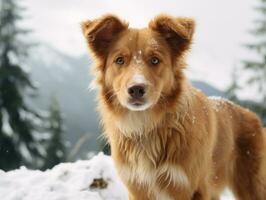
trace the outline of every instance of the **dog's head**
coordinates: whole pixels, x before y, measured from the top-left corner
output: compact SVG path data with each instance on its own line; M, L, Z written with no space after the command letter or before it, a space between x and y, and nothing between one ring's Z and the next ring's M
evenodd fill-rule
M148 27L143 29L135 29L129 28L127 23L112 15L107 15L95 20L82 23L82 29L90 49L95 57L96 62L97 77L97 81L101 88L102 94L107 104L111 107L120 107L125 110L130 111L142 111L154 108L159 105L168 106L175 101L181 89L181 83L183 78L183 74L182 70L185 65L183 57L189 48L191 43L194 30L194 21L189 18L173 17L165 15L161 15L156 17L150 22Z

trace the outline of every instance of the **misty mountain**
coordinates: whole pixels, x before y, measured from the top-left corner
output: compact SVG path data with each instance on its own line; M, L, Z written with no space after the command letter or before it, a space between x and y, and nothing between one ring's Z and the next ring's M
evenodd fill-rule
M99 150L99 137L101 133L101 129L99 125L99 117L96 111L96 91L89 91L88 88L89 82L93 79L89 72L92 62L88 55L77 57L67 55L48 45L44 44L41 44L33 49L26 64L30 67L32 80L34 81L38 88L38 96L30 101L31 105L37 108L47 110L51 100L51 97L54 96L58 99L64 116L66 129L65 140L69 142L71 151L76 148L78 157L89 151L95 151ZM223 95L223 92L218 90L206 83L199 81L193 81L193 85L205 92L208 95Z
M74 57L69 56L59 51L48 45L43 44L33 48L27 63L31 70L32 79L38 88L38 96L31 100L31 104L36 107L45 110L47 110L51 100L52 96L54 96L58 99L64 118L66 133L65 138L69 143L70 147L73 147L77 143L80 138L87 141L82 145L86 152L96 150L98 149L97 138L100 134L99 122L95 104L96 95L95 91L88 91L88 85L92 78L89 72L89 68L91 61L88 56Z
M202 81L194 80L192 80L192 85L201 90L208 96L225 96L225 93L222 91L209 84Z

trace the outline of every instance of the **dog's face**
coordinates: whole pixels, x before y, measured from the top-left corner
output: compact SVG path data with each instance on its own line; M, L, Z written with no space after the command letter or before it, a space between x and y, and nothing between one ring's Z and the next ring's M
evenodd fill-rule
M148 29L136 30L129 29L120 35L117 41L113 45L108 54L106 64L107 68L106 69L105 82L108 87L112 88L118 100L122 106L130 110L139 111L147 109L156 104L159 98L163 95L162 91L167 92L173 84L173 74L171 68L171 57L168 53L169 49L163 40L159 36Z
M188 49L190 45L194 29L194 21L188 18L175 18L167 16L159 16L149 23L149 28L139 29L134 29L128 28L128 25L113 15L108 15L96 20L84 22L82 26L84 34L88 42L90 48L98 61L97 70L99 74L98 80L105 96L107 103L114 105L119 105L128 110L133 111L141 111L152 108L160 102L167 102L169 97L172 97L177 88L180 88L179 83L181 77L183 65L182 57Z

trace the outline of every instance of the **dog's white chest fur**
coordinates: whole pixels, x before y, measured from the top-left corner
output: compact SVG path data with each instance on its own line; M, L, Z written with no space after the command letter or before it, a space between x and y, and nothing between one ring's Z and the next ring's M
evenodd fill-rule
M163 188L160 188L157 184L163 176L165 181L167 179L167 183L178 187L189 187L189 180L183 168L177 165L172 165L166 164L162 165L157 168L153 166L146 160L139 158L136 165L127 166L129 165L123 165L118 167L118 171L121 177L125 182L134 183L136 184L148 186L149 189L150 187L150 191L146 191L155 194L157 195L155 196L162 195L167 196L167 194L163 192ZM167 199L171 199L170 196L169 198L165 198Z

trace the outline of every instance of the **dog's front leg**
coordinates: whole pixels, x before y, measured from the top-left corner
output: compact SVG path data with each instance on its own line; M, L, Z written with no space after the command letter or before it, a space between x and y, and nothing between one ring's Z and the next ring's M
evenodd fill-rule
M148 189L137 187L139 186L127 185L128 192L128 196L129 200L154 200L155 198L151 196L150 192L148 192Z
M194 192L193 196L191 200L211 200L209 199L215 200L220 198L211 198L207 188L204 188L204 187L198 190L199 191Z

